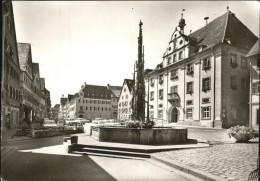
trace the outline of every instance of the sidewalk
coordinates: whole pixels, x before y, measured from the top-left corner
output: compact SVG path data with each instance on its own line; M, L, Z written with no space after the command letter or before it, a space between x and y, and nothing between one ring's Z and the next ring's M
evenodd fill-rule
M181 165L184 171L192 170L195 173L197 169L200 173L205 173L201 175L212 177L210 176L216 176L221 177L221 179L242 181L247 180L250 173L257 168L257 161L259 149L259 141L253 141L250 143L240 143L224 144L214 145L210 147L202 149L192 149L171 151L161 152L152 154L156 157L162 158L162 163L165 158L171 165ZM218 178L214 180L219 180Z

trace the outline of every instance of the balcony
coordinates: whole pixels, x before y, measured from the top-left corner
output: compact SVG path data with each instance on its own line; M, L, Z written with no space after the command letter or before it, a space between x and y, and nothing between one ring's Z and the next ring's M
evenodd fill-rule
M169 93L168 96L168 101L174 106L179 107L180 105L180 98L178 94L179 93L173 92L171 93Z

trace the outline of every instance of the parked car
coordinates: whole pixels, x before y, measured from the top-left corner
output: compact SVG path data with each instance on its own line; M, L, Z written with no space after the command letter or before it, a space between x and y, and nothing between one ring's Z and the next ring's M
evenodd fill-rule
M80 121L76 120L72 121L66 121L66 123L64 127L64 129L69 130L78 130L80 132L84 132L84 128L82 123Z
M94 124L102 124L106 121L105 120L101 118L97 118L91 122Z
M57 126L60 127L64 127L65 123L66 124L65 120L60 120L57 122Z
M49 118L44 118L44 120L42 126L45 128L56 128L57 126L57 125L54 120L50 120Z
M89 123L92 121L82 118L78 118L76 119L74 120L76 121L80 121L82 124Z

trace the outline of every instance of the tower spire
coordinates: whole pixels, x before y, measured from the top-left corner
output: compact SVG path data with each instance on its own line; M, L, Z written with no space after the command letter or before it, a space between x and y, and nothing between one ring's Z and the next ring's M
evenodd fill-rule
M134 119L136 119L140 121L144 121L145 119L145 94L144 75L144 59L143 50L144 52L143 43L142 26L143 24L141 20L140 19L139 28L138 47L138 59L136 65L136 75L134 91L135 95L134 107L133 112L134 110Z
M183 13L185 10L186 9L182 9L181 20L180 18L179 24L180 30L183 35L184 33L184 27L186 24L185 23L185 19L183 17Z

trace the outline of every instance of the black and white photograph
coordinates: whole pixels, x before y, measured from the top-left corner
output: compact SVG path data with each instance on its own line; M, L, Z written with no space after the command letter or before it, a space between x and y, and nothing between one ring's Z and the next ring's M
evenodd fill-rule
M8 181L186 181L259 181L259 73L260 69L259 30L260 2L255 0L247 1L22 1L2 0L1 101L1 180Z

